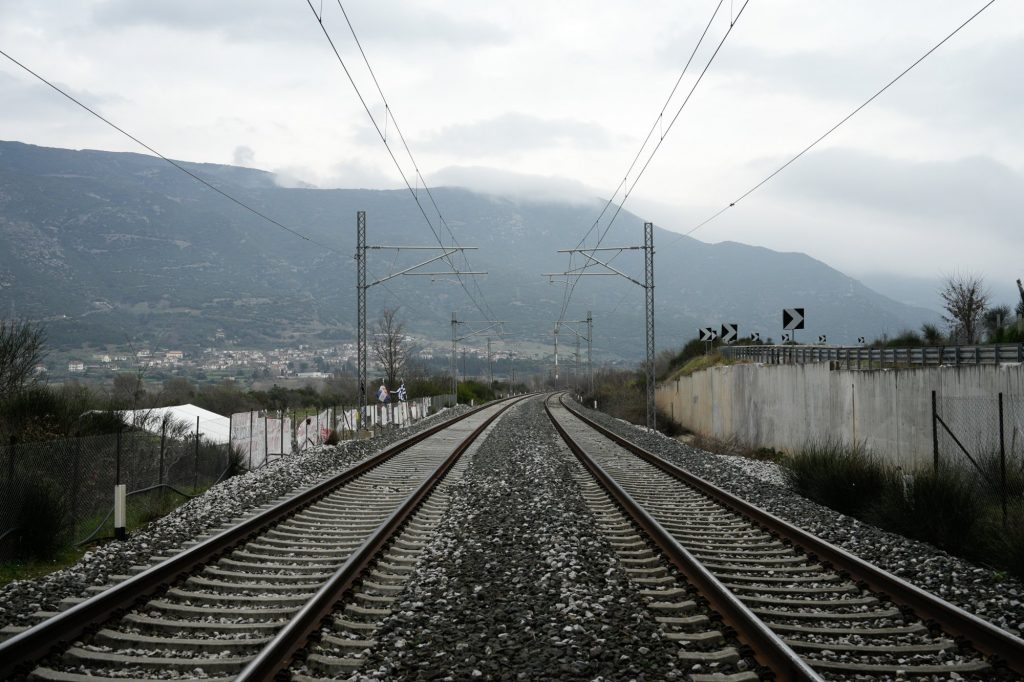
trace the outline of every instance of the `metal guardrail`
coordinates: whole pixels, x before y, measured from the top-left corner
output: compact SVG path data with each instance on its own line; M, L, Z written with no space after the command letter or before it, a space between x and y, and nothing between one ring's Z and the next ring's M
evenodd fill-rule
M824 362L837 362L847 366L872 368L882 366L996 365L1006 363L1024 363L1024 343L1011 344L962 346L943 346L904 348L870 348L860 347L785 345L771 346L721 346L720 350L724 356L734 359L750 360L767 364L800 364Z

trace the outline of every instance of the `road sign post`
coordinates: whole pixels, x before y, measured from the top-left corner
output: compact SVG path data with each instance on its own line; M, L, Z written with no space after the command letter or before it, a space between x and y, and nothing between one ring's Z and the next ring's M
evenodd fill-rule
M731 344L737 340L738 336L738 323L723 323L721 330L721 341L726 344Z
M787 339L784 333L784 340L795 340L795 330L801 329L805 328L805 308L785 308L783 311L783 330L793 332L789 335L789 339Z

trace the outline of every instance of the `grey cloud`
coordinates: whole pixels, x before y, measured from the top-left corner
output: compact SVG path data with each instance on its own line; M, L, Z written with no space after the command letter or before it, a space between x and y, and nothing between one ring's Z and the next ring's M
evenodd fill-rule
M213 31L237 41L307 40L318 31L314 15L305 3L264 0L221 0L212 3L204 0L104 0L94 9L93 20L98 27L118 26L127 27L153 25L183 31ZM403 43L475 44L504 41L508 36L497 27L424 8L412 1L384 0L346 8L361 39L365 41L391 41ZM335 2L322 2L324 23L337 39L349 31ZM322 3L314 0L314 8L319 14Z
M932 219L938 224L964 226L1020 242L1024 234L1019 225L1020 216L1024 214L1024 174L989 157L977 156L948 161L912 161L888 158L845 149L831 149L809 155L788 170L775 181L780 191L790 196L821 202L901 215L908 219Z
M232 163L237 166L252 167L255 162L255 152L251 147L244 145L240 145L235 148L233 155L233 159Z
M32 120L67 119L72 116L82 116L84 121L88 114L54 90L25 73L20 71L10 74L0 72L0 90L3 94L4 106L0 108L0 118L11 120ZM104 106L129 101L120 95L108 93L100 93L75 88L56 81L55 85L102 115Z
M1024 79L1007 76L1007 66L1024 63L1024 42L1004 41L983 45L960 46L954 42L944 46L903 78L871 106L889 108L928 120L972 125L999 123L1017 126L1024 113ZM931 45L922 42L919 52L896 61L884 51L845 50L793 52L784 52L734 45L720 55L714 66L714 74L742 77L746 93L772 94L791 93L812 98L837 99L856 104L867 99L907 67Z
M308 188L375 189L396 189L403 186L396 172L389 174L373 163L365 162L357 158L351 158L333 165L326 174L320 174L307 167L299 166L282 166L274 169L274 181L279 186L289 188L303 187Z
M489 154L505 154L522 150L534 150L553 147L572 147L605 148L612 143L613 137L606 129L596 124L572 119L544 119L520 113L507 113L495 118L471 123L450 125L416 143L416 147L468 156L477 156Z
M261 0L221 0L213 3L202 0L148 0L142 3L131 0L104 0L95 7L92 18L95 25L102 28L121 27L155 26L191 32L199 31L216 32L234 40L246 40L283 38L288 39L298 35L310 36L310 25L314 20L308 9L303 14L302 5Z
M597 203L598 192L578 181L561 177L525 174L478 166L449 166L427 177L430 185L460 187L484 194L537 202L578 203Z

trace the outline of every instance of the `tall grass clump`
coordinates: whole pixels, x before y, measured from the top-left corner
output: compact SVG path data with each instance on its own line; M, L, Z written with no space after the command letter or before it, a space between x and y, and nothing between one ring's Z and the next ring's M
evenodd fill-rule
M960 469L946 465L934 470L929 468L917 471L913 476L906 476L898 469L890 472L888 482L882 494L872 504L866 519L886 529L927 542L952 553L975 558L980 557L984 549L984 533L988 508L976 477Z
M997 531L992 534L996 537L989 548L992 554L1001 558L1001 564L1008 572L1024 579L1024 500L1017 499L1009 507L1009 513L1005 526L1001 525L1001 520L990 525Z
M787 458L785 465L786 476L795 490L807 497L844 514L858 516L864 513L872 502L880 496L888 483L888 477L885 466L862 446L849 446L840 441L828 439L810 444L801 451Z

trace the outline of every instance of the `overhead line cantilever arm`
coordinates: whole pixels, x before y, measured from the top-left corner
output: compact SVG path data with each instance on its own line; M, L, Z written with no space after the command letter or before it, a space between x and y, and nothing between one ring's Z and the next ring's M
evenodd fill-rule
M487 271L461 271L455 270L453 271L423 272L409 272L403 273L407 276L434 276L457 275L486 275L490 273Z
M601 247L577 249L570 249L558 250L559 253L583 253L601 251L614 251L637 250L642 250L644 246L618 246L614 247Z
M499 321L492 324L487 327L474 331L459 338L455 341L461 341L466 339L486 332L496 327L503 325L504 323L503 321Z
M367 285L367 287L382 283L396 277L406 274L411 274L411 271L436 261L444 259L456 252L458 250L452 249L445 249L445 252L440 255L412 266L406 269L377 280Z
M594 262L608 269L613 273L621 276L639 286L644 287L644 284L611 266L607 263L600 260L583 251L582 255Z

